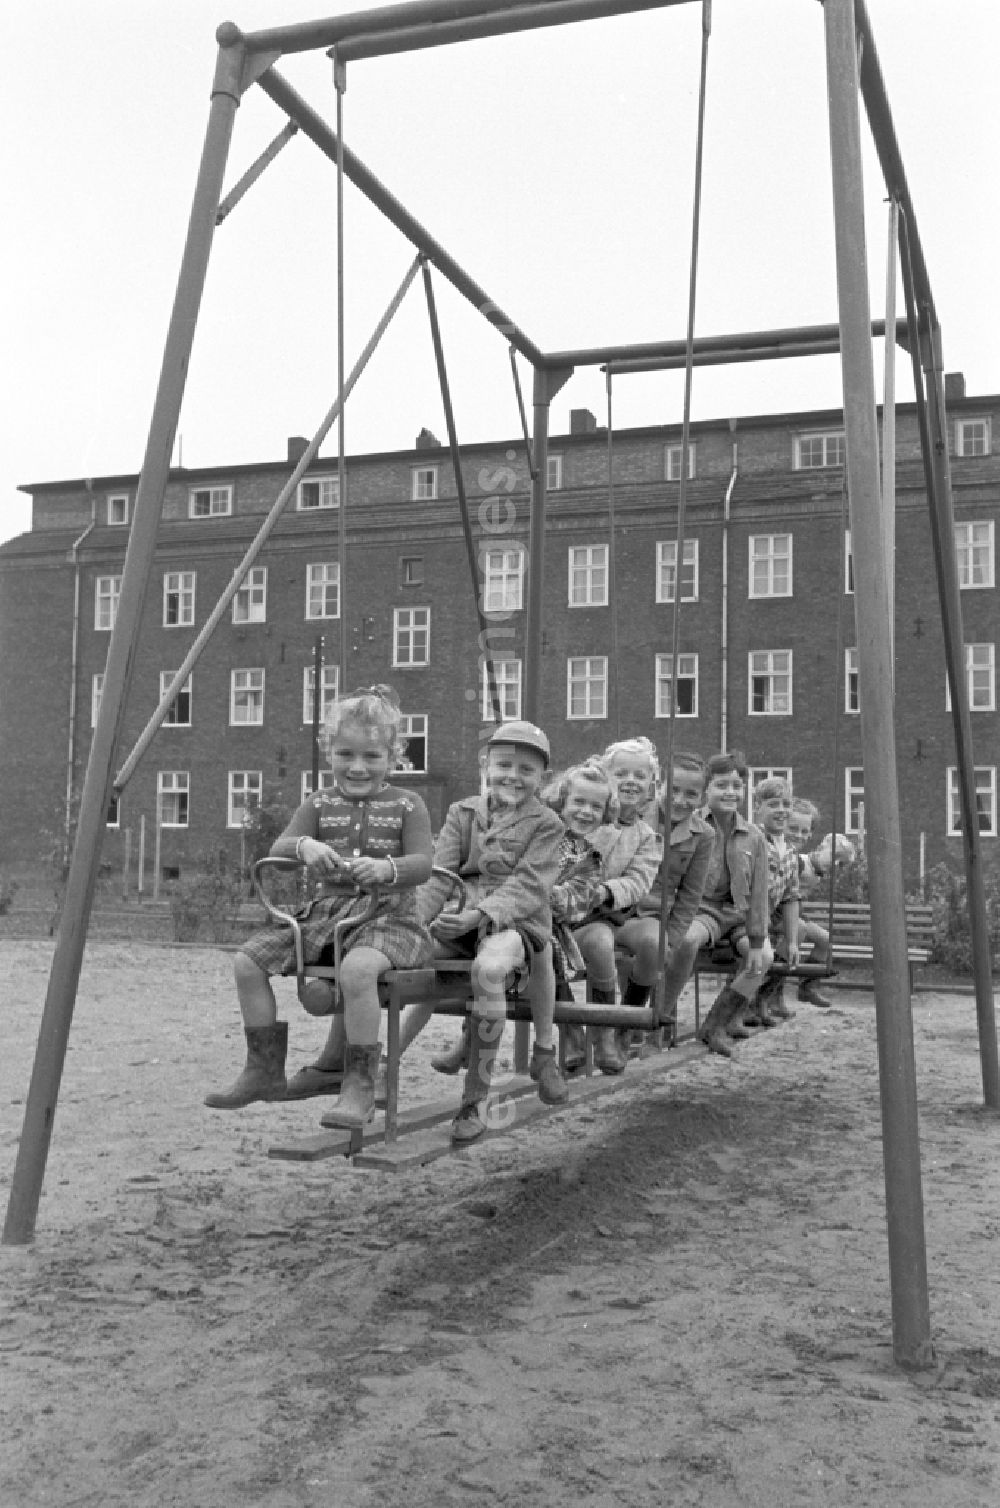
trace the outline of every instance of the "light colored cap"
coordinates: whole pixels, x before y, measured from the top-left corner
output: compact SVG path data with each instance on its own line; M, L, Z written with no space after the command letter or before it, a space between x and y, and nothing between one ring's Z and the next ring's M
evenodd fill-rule
M551 759L549 740L541 728L531 722L523 720L517 720L500 725L490 736L487 747L503 744L507 744L529 748L541 753L547 767Z

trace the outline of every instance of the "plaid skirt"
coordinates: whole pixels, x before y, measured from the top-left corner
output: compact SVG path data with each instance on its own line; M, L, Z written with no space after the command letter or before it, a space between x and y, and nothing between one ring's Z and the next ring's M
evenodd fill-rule
M374 915L343 931L343 949L345 953L358 946L370 947L384 954L395 969L417 967L429 961L433 951L432 939L417 918L415 892L411 890L380 898ZM325 896L298 914L302 933L304 959L307 964L333 960L334 937L337 924L356 916L362 918L369 904L368 895ZM269 923L266 927L252 934L241 946L240 951L268 975L295 974L295 958L291 929L276 923Z

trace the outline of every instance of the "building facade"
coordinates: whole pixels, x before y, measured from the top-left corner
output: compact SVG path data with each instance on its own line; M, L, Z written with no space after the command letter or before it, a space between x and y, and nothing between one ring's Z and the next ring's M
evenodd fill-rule
M261 800L293 809L311 787L317 644L321 639L320 698L338 689L342 624L346 627L347 687L385 681L397 688L409 736L407 781L422 785L436 826L449 802L477 787L479 748L492 720L485 651L493 658L504 718L522 715L527 573L544 568L540 715L558 765L601 750L615 738L643 732L663 747L672 696L677 698L675 745L707 755L722 747L743 749L754 772L782 771L822 809L824 825L853 832L863 820L864 785L842 413L821 411L700 422L692 425L684 550L678 577L676 523L682 457L679 428L616 430L609 488L607 434L578 409L566 434L550 437L544 563L529 559L530 466L521 441L467 446L462 463L478 565L474 589L449 454L425 430L413 450L348 458L345 561L341 561L337 462L317 460L308 470L109 816L103 862L119 869L128 832L133 855L140 823L167 879L222 844L238 853L246 808ZM0 547L0 866L28 866L72 827L101 693L138 479L128 475L31 485L32 530ZM897 411L895 629L897 755L907 885L915 887L922 864L961 859L960 818L939 606L915 410L906 404ZM284 462L171 472L140 631L119 764L124 761L240 562L305 443L291 439ZM985 862L997 861L1000 724L996 698L998 462L991 443L1000 397L968 398L958 375L948 379L949 432L967 669ZM678 646L671 643L678 578L681 595ZM477 593L489 623L484 644L477 615Z

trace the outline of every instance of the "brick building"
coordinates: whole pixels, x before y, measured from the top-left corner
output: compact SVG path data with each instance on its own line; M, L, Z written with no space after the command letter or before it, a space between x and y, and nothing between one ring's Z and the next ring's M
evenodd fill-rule
M206 848L239 844L244 807L262 796L294 808L310 784L315 640L325 637L324 695L336 688L342 610L346 616L350 685L387 680L397 688L408 723L412 782L422 784L436 825L449 801L473 788L488 705L482 649L449 453L425 430L413 450L348 458L346 572L340 576L337 463L314 462L126 788L107 833L104 860L119 868L127 830L161 821L160 867L173 876ZM741 746L756 771L785 770L840 828L856 828L863 795L850 546L843 486L843 414L834 410L698 422L692 428L676 696L678 745L704 753ZM567 434L550 437L541 712L558 763L598 750L617 735L644 732L663 745L673 681L672 628L681 434L663 426L614 433L614 540L609 539L608 437L579 409ZM83 782L138 478L126 475L25 486L33 505L32 530L0 547L0 865L27 865L66 825ZM927 864L960 856L955 758L923 471L913 405L897 412L896 659L898 769L907 884L916 883L923 834ZM287 461L171 472L138 646L121 760L130 750L276 497L305 442L289 440ZM1000 505L1000 465L991 448L1000 397L968 398L960 375L947 380L956 530L985 857L995 863L1000 722L996 699L996 521ZM530 477L522 442L466 446L463 465L505 715L521 714Z

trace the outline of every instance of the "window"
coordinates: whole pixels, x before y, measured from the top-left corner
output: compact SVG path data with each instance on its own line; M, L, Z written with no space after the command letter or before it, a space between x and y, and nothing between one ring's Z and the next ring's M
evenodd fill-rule
M127 526L129 521L130 503L129 494L109 494L107 498L107 524L113 526Z
M975 795L980 835L993 837L997 836L997 776L996 767L975 767ZM962 831L962 815L957 767L949 767L947 773L947 836L960 836Z
M301 783L301 802L307 800L313 793L312 770L302 772ZM328 769L319 769L319 791L333 789L335 783L333 771Z
M298 484L296 506L298 511L325 509L336 509L339 505L339 475L328 475L301 480Z
M118 794L113 792L109 799L109 803L106 815L106 827L117 828L120 826L120 798Z
M320 680L320 706L319 713L321 725L339 690L339 664L322 665ZM316 678L314 663L303 668L303 699L302 718L303 724L311 727L313 723L314 698Z
M168 572L163 575L163 626L190 626L194 624L196 572Z
M121 588L121 574L111 576L97 576L95 583L95 617L94 624L95 630L104 631L112 630L116 621Z
M522 663L520 659L496 657L492 662L500 704L502 721L520 720L521 714ZM482 668L482 721L487 722L492 721L495 715L490 692L487 664L484 657Z
M414 467L411 473L411 499L415 501L428 500L435 500L438 495L437 485L438 479L438 466Z
M99 719L105 677L103 673L95 673L92 677L91 722L91 728L95 728Z
M864 836L864 774L862 767L847 767L845 771L845 833L856 833Z
M547 491L561 490L563 486L563 456L559 454L548 454L546 462L546 487Z
M164 726L191 727L191 675L189 674L171 703L164 720ZM176 671L160 671L160 699L164 696L176 673Z
M520 548L484 550L480 551L480 564L483 574L483 604L485 612L512 611L522 608L524 565L524 553Z
M255 623L264 622L266 617L267 571L266 567L254 567L247 572L234 597L232 605L232 620L234 624Z
M425 666L429 664L430 608L394 608L393 667L406 667Z
M991 422L988 418L957 420L955 428L955 454L960 457L987 456L991 454Z
M856 714L860 712L859 658L857 646L845 648L844 684L845 688L845 712L849 714Z
M750 572L749 593L750 598L779 597L790 597L792 593L792 535L787 534L751 535L749 541L749 568Z
M792 711L792 650L787 650L751 652L749 656L749 695L748 712L755 715L790 715Z
M231 671L230 725L262 725L264 718L264 690L265 672L263 668L235 669Z
M995 684L995 647L993 643L965 644L965 662L967 685L967 696L970 711L996 711ZM950 711L952 706L950 688L946 676L946 709Z
M960 587L964 589L989 588L994 587L994 525L991 521L955 523L955 539Z
M608 544L573 547L569 548L569 607L602 606L608 605Z
M657 541L656 580L656 602L661 603L673 603L676 586L677 541ZM683 566L681 582L681 601L694 601L698 599L699 572L699 557L698 540L684 539Z
M747 814L750 821L754 821L754 810L753 793L757 786L766 779L782 779L792 788L792 767L760 767L752 766L748 768L747 791Z
M567 718L572 719L606 718L607 714L607 657L573 657L567 660Z
M424 580L424 562L423 557L402 557L400 577L402 586L415 586L422 585Z
M670 482L679 482L681 478L681 459L682 447L680 443L666 445L664 459L665 471L665 479ZM694 443L688 443L688 456L687 477L691 480L695 475L696 449Z
M845 436L843 430L802 434L795 439L794 469L816 469L842 467L846 457Z
M228 777L228 805L227 826L231 828L241 828L245 820L260 804L262 796L262 771L230 771Z
M189 819L189 775L187 771L159 771L157 780L159 822L162 827L187 827Z
M196 489L190 489L189 494L189 518L199 518L230 515L232 511L232 486L226 485Z
M694 653L682 653L678 656L677 677L677 694L676 716L681 717L698 717L698 655ZM671 700L674 677L674 656L670 654L656 654L656 717L669 717L671 712Z
M306 619L338 618L340 614L340 562L324 562L307 565L307 580Z
M844 593L850 595L854 595L854 571L851 532L848 528L845 532L844 558L845 566L845 574Z
M414 774L427 772L428 732L428 718L426 714L402 714L400 733L405 742L404 750L396 766L397 770Z

